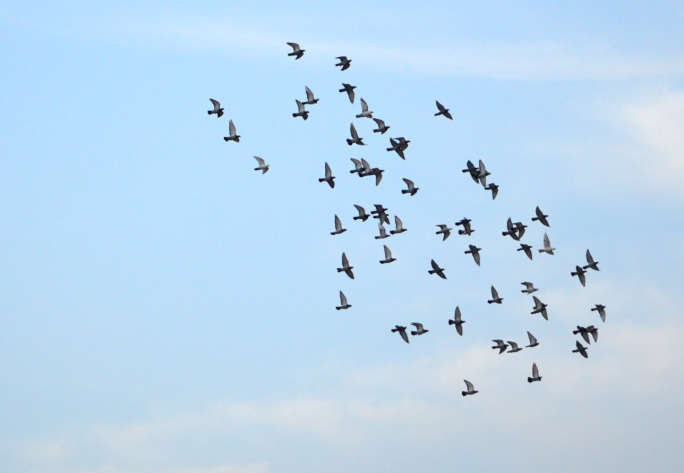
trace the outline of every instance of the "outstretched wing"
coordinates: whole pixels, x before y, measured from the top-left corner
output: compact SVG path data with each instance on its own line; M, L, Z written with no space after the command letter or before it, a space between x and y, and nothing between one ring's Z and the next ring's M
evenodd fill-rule
M532 377L534 378L538 378L539 376L538 368L537 367L536 363L533 363L532 372Z
M497 290L493 287L495 286L491 286L491 289L492 299L497 299L499 298Z
M403 177L403 181L407 184L408 188L408 190L413 190L414 188L414 182L408 179L404 178Z
M529 340L531 345L537 343L537 340L529 331L527 332Z
M434 259L432 260L431 261L431 266L435 271L439 271L440 269L436 262L435 263Z
M337 215L335 215L335 227L336 231L338 231L342 229L342 226L341 221Z
M376 187L381 182L382 178L382 173L379 172L375 174L376 182Z
M360 99L362 112L366 112L368 111L368 107L366 101L362 98Z
M436 105L438 109L442 112L446 111L445 110L445 108L440 102L436 101Z
M347 304L347 299L345 295L344 295L342 291L340 291L340 294L341 306L346 306Z
M551 247L550 240L547 234L545 232L543 242L545 250L546 249L550 249Z
M384 244L384 249L385 259L387 260L392 259L392 255L390 249L385 245Z
M232 120L230 120L229 123L229 132L230 136L235 136L236 134L236 128Z
M294 52L296 52L300 51L300 47L297 43L289 42L287 44L292 47Z
M459 306L457 306L455 310L455 320L457 321L461 321L461 312Z
M259 167L263 166L265 165L265 161L261 158L256 156L254 156L254 159L256 159L258 163Z
M356 141L358 140L358 135L353 123L351 123L350 128L350 132L353 140Z
M342 266L344 267L348 267L349 265L349 263L345 253L343 251L342 258Z
M307 87L309 86L305 86L307 98L307 101L311 101L314 100L314 95L312 91Z
M220 108L220 104L219 102L215 100L210 98L209 100L211 101L213 105L215 110L219 109Z
M467 391L470 392L474 391L474 387L472 383L467 380L464 380L465 383L467 388Z
M331 169L326 161L325 166L325 176L326 178L330 178L332 175Z
M400 330L400 334L402 338L406 343L411 343L409 342L408 333L407 335L405 328L404 330Z
M357 210L359 212L359 216L364 216L365 214L365 209L362 207L358 205L354 204L354 206Z
M372 119L376 122L376 123L379 128L384 128L385 126L385 124L383 120L375 118Z
M396 230L399 230L403 229L403 224L401 220L398 216L395 215L395 222Z
M383 225L383 222L379 220L378 224L380 235L380 236L385 237L386 235L386 230Z
M480 258L479 251L474 251L472 254L475 261L478 266L480 266Z
M371 169L371 167L369 163L364 159L362 157L361 161L363 165L365 170L367 171Z
M298 112L300 113L305 111L305 108L303 104L298 100L296 100L296 101L298 108Z
M542 303L536 296L533 296L533 298L535 305L535 310L541 308L543 304Z
M594 261L589 249L588 249L586 253L586 257L587 261L590 265L595 263L594 262Z

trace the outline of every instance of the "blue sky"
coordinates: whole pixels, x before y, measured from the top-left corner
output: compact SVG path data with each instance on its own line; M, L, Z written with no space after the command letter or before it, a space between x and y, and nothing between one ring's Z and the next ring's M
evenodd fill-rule
M315 471L455 471L572 471L580 461L584 471L682 471L684 358L677 345L684 328L681 319L684 116L682 5L672 2L566 2L562 5L533 2L348 2L344 8L310 3L138 2L6 2L0 8L1 74L0 263L0 470L9 472L50 473L265 473ZM378 242L376 223L353 221L355 203L369 209L378 202L403 219L408 232ZM467 161L483 159L501 191L495 201L461 171ZM532 262L500 235L509 216L530 225L524 240L536 249ZM572 353L575 325L598 325L600 336L586 360ZM528 329L540 339L540 347L498 356L489 347L492 338L525 342ZM601 266L584 288L569 274L589 247ZM530 314L532 299L520 293L520 281L533 280L549 310L549 322ZM348 174L354 157L386 170L380 186ZM441 240L434 225L472 218L475 234ZM321 99L306 122L291 117L307 85ZM392 128L386 135L372 134L374 122L357 118L360 97ZM431 332L405 345L390 328L422 321ZM405 162L386 150L389 135L411 139ZM467 322L461 338L446 324L457 304ZM343 250L356 270L353 281L336 272ZM558 250L555 256L537 254L545 230ZM352 120L368 147L346 146ZM463 253L471 242L483 248L481 268ZM298 41L307 52L300 61L288 57L287 41ZM550 229L529 220L538 204L550 217ZM319 182L327 161L338 182L334 190ZM337 91L343 81L357 86L355 104ZM222 101L224 117L208 117L209 97ZM234 120L242 141L225 144L229 118ZM427 273L432 258L446 269L446 282ZM486 304L492 283L506 301L499 307ZM436 99L451 109L454 121L434 116ZM414 198L401 194L405 176L421 189ZM334 309L341 289L354 307L343 313ZM383 243L391 248L397 262L380 266ZM605 325L589 309L598 302L608 306ZM254 172L256 154L272 166L266 176ZM537 362L544 381L528 385L532 362ZM339 54L354 60L348 72L333 67ZM481 393L463 399L464 378L472 381ZM349 231L333 238L335 213Z

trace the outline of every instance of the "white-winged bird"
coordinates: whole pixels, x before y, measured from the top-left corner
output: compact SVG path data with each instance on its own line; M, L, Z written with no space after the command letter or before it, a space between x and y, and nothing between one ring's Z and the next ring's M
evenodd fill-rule
M539 253L548 253L546 254L554 255L553 250L554 252L555 248L552 248L550 242L548 235L545 232L544 236L543 243L544 248L538 250Z
M529 332L527 332L530 343L531 344L526 347L528 348L535 347L539 345L539 343L535 337L528 331Z
M330 233L332 234L330 235L337 235L346 232L346 229L344 229L343 230L341 221L337 215L335 215L335 220L334 218L335 226L335 231Z
M473 395L479 392L475 390L473 384L467 380L464 380L466 387L467 391L462 391L462 394L464 397L468 395Z
M315 98L313 92L307 87L309 86L305 86L305 88L307 99L303 104L306 105L311 105L315 104L320 100Z
M298 112L296 113L292 113L293 117L302 117L305 121L306 119L307 121L309 112L305 110L305 107L303 103L298 100L296 100L296 101L298 108Z
M377 118L373 118L373 119L376 123L378 127L378 128L373 130L374 133L379 133L384 134L390 127L385 125L385 122L382 120Z
M258 164L258 167L253 170L258 171L262 171L262 174L264 174L269 170L270 166L271 165L267 165L263 159L259 157L255 156L252 156L257 160Z
M537 381L541 381L542 377L540 376L539 375L538 369L536 363L533 363L532 372L532 377L528 377L528 382L531 383Z
M501 340L492 340L492 341L497 344L491 348L493 349L497 349L499 350L499 354L501 354L507 350L508 346L508 345Z
M401 220L398 216L395 215L395 230L390 230L390 234L394 235L395 234L403 233L403 232L407 231L403 226L403 224Z
M240 135L236 135L236 128L232 120L230 120L229 123L229 135L228 137L224 137L225 142L232 141L239 142Z
M353 307L349 304L348 304L346 296L344 295L342 291L340 291L340 295L341 305L337 307L336 306L336 310L344 310Z
M372 115L373 112L368 110L368 106L366 102L362 97L360 100L361 104L361 108L362 110L361 114L356 115L356 118L364 118L362 117L369 118L373 118Z
M385 264L390 263L397 260L395 259L397 258L393 258L390 250L386 245L384 245L384 249L385 259L380 261L381 264Z

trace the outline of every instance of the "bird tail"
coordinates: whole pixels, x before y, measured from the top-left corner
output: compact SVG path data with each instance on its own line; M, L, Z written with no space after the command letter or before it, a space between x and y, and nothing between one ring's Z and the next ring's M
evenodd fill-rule
M211 111L206 112L210 115L214 112L212 111Z
M354 142L350 139L346 139L348 145L351 146L353 143Z
M449 325L455 324L455 321L451 320L447 321L449 322Z
M429 274L434 274L435 272L435 270L429 270L429 272L428 270Z
M463 395L464 397L468 394L467 393L463 391L462 393L462 397Z
M391 332L396 332L399 330L397 329L391 329Z
M529 377L528 378L528 383L532 383L533 382L533 378Z

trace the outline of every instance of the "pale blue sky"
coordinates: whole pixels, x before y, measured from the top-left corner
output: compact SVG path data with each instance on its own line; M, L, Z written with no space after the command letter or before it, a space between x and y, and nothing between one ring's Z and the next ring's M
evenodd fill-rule
M675 2L563 2L352 2L335 6L297 2L202 2L5 2L0 8L0 153L0 381L0 470L12 473L213 473L479 471L682 471L684 356L678 346L682 335L684 128L684 7ZM376 223L352 221L357 203L369 209L378 202L402 219L409 232L378 242ZM501 190L495 202L462 171L467 160L484 160ZM500 236L508 217L530 224L524 240L535 248L534 262L515 250L517 244ZM599 343L590 345L588 361L572 353L576 325L599 325ZM493 338L525 342L528 329L542 344L515 355L496 355L489 347ZM549 306L549 322L530 314L532 299L518 292L522 281L532 280ZM590 247L602 270L590 273L585 289L569 274ZM349 174L354 157L386 170L381 186ZM473 219L474 236L437 237L435 224L452 224L465 216ZM307 84L320 99L306 122L290 117ZM374 122L357 118L360 96L392 129L385 135L372 134ZM422 321L431 332L405 345L390 328ZM411 139L406 162L385 150L390 135ZM446 322L458 304L466 321L462 338ZM344 250L355 268L355 281L335 272ZM337 177L334 191L317 181L327 160ZM537 204L550 215L551 229L529 221ZM546 230L558 252L552 257L536 253ZM346 146L351 120L368 147ZM483 248L481 268L463 253L470 242ZM300 61L288 57L287 41L298 41L307 52ZM432 257L446 269L446 282L427 274ZM207 116L209 97L222 101L225 117ZM242 142L225 144L229 118L234 120ZM343 81L357 86L355 104L337 91ZM454 121L434 116L436 99L451 109ZM401 194L404 176L421 188L413 198ZM501 307L486 304L493 283L505 300ZM609 307L605 325L589 309L598 302ZM533 360L538 364L544 381L527 385ZM254 154L272 165L267 175L255 173ZM380 266L383 243L391 248L397 262ZM463 399L464 377L474 382L480 394ZM343 289L353 307L345 312L334 311ZM348 72L333 67L339 54L354 60ZM349 231L331 237L335 213Z

